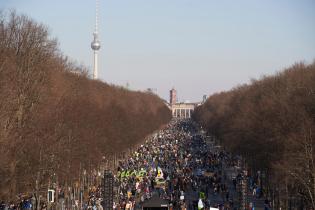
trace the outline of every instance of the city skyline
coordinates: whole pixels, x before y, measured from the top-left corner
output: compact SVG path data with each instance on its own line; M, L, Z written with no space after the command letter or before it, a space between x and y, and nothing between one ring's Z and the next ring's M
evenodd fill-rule
M136 0L134 1L101 1L100 8L100 40L102 44L102 48L99 53L100 65L99 75L101 80L112 84L124 86L128 83L131 90L145 90L149 88L157 89L158 95L167 100L170 88L174 87L178 92L179 101L201 101L204 94L209 94L230 89L236 86L250 81L250 79L272 74L299 61L312 62L315 57L315 16L314 12L315 4L312 0L298 1L244 1L181 1L177 0L170 2L165 0L153 1ZM0 3L1 10L14 9L49 27L52 35L59 40L61 51L75 61L88 67L92 74L93 64L93 53L90 48L91 36L94 30L95 12L95 1L78 1L70 0L66 2L59 0L53 2L34 0L27 1L15 0L5 0Z

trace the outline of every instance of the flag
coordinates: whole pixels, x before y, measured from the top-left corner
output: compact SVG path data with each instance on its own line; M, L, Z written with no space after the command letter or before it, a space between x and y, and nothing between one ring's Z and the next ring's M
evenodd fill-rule
M158 174L157 172L157 178L163 178L163 172L161 168L159 166L157 170Z
M199 195L199 196L201 199L205 199L205 193L204 192L200 192Z
M198 210L200 210L204 208L204 207L203 203L201 199L199 199L198 204Z

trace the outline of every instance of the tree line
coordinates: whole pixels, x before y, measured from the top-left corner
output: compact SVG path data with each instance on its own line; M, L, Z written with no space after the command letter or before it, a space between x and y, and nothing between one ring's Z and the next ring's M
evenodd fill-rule
M0 13L0 199L14 199L17 194L29 192L38 192L45 188L44 197L47 192L47 185L52 182L52 176L58 179L58 183L63 186L67 186L79 179L78 170L96 168L106 159L127 150L131 147L143 141L146 136L168 122L171 117L170 111L161 99L155 95L147 92L130 91L123 88L90 79L86 68L72 62L59 51L57 40L50 36L48 28L24 15L19 15L14 12L1 12Z
M193 115L194 120L198 122L226 148L233 153L241 155L246 161L249 170L252 174L260 171L263 175L263 181L262 186L267 197L271 198L277 208L288 209L295 207L302 209L315 209L315 102L315 62L311 64L298 63L282 71L270 76L265 76L258 80L253 80L248 84L238 86L229 91L214 94L201 106L197 108Z

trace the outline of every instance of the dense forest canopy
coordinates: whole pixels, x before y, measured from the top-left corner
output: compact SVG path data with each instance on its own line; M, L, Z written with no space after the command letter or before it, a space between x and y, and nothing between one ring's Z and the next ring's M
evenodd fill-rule
M208 133L216 137L222 145L230 151L240 155L245 158L248 166L253 173L260 171L265 175L264 185L266 193L270 193L277 194L280 202L284 203L288 207L289 198L301 201L309 207L315 208L315 161L315 63L308 65L302 63L298 63L287 69L272 76L266 76L258 80L253 80L250 84L237 87L230 91L220 93L210 96L206 102L195 111L193 118L198 122L206 129Z
M71 63L59 51L56 39L51 39L47 28L25 16L12 12L8 13L0 13L0 154L0 198L13 199L18 193L33 192L46 185L51 175L57 176L60 184L67 182L71 183L77 176L79 169L98 166L104 157L116 153L120 154L125 150L144 140L146 136L168 122L171 117L170 111L161 99L154 95L149 93L130 91L123 88L106 84L102 82L89 79L85 68Z

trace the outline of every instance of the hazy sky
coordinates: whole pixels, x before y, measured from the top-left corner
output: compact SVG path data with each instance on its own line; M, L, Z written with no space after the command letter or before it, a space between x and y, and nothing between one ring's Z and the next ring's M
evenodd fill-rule
M293 64L298 61L312 62L315 58L315 0L309 0L138 0L100 0L100 37L102 46L100 52L100 80L119 85L125 85L128 81L131 89L142 90L149 88L156 88L161 97L168 99L169 90L173 87L177 89L180 100L198 101L202 99L202 95L230 89L239 84L247 82L252 78L258 78L265 74L271 74ZM67 55L78 62L92 68L92 61L93 55L90 45L94 28L95 0L0 0L0 9L7 9L13 8L48 26L53 36L58 38L61 50Z

